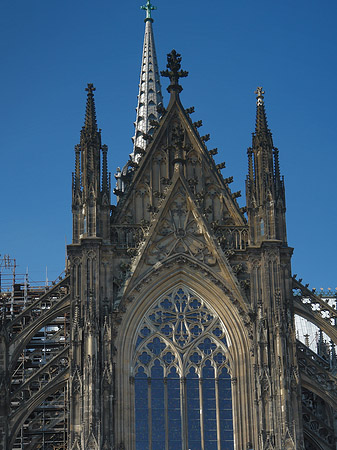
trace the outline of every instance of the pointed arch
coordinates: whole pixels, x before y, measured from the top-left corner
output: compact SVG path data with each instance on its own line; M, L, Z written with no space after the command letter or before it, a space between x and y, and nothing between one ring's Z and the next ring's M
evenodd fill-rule
M251 394L252 378L250 357L250 342L244 321L239 312L240 308L235 307L244 300L233 297L228 289L226 292L214 280L200 277L196 270L191 271L184 265L172 261L158 278L153 278L150 282L144 283L146 287L137 286L129 292L129 299L132 298L132 302L124 303L125 311L117 331L116 346L119 350L116 356L116 383L120 388L116 398L116 437L118 441L123 441L128 448L135 449L135 442L134 379L132 375L137 369L137 364L134 358L134 350L142 323L148 312L153 310L162 296L167 292L172 291L179 286L183 286L192 292L206 304L221 322L226 330L228 347L224 351L229 357L218 356L225 371L230 370L233 399L235 445L239 447L245 442L252 440L252 429L254 409ZM186 365L185 370L195 374L198 363ZM180 368L176 357L170 366L178 372ZM139 348L143 350L150 341L145 339ZM211 358L204 357L204 362L212 365ZM220 344L221 340L214 336L214 345ZM208 338L207 333L203 333L201 338ZM145 377L144 369L141 370ZM191 343L191 355L193 347Z

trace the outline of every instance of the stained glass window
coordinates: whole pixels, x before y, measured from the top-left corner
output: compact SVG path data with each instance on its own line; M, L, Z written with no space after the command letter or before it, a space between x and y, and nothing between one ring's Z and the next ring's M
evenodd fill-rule
M229 372L228 344L229 340L226 329L219 317L207 303L186 286L179 286L156 301L141 320L136 339L133 364L133 374L135 381L135 416L136 450L230 450L234 449L231 383Z

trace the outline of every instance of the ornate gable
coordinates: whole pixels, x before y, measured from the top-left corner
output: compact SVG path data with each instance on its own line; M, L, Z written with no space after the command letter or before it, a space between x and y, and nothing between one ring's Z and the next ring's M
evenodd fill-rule
M134 176L126 191L120 198L113 221L117 223L125 222L139 224L150 222L153 214L158 212L159 205L165 194L166 188L171 182L177 163L182 164L182 174L194 195L200 200L200 205L208 222L220 225L229 225L244 226L246 221L236 201L237 194L232 194L228 186L232 178L223 179L220 171L223 165L216 165L212 155L207 149L205 142L208 136L200 137L197 128L197 124L193 124L189 114L184 110L179 98L175 96L171 100L167 111L162 118L152 138L148 136L150 141L144 154L138 163L132 163L133 169L128 174Z
M177 171L174 175L171 186L167 190L165 199L160 203L158 212L154 217L146 238L139 248L138 254L133 260L131 267L131 277L128 284L129 286L138 281L146 273L178 255L185 255L200 265L205 266L226 281L229 289L238 297L242 297L237 279L211 228L205 219L205 215L200 208L199 202L181 173Z

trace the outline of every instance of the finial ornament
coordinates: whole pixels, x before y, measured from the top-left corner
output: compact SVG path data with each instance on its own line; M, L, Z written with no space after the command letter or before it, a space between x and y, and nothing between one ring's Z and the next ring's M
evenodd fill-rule
M153 21L151 14L151 11L156 10L157 8L156 6L152 5L150 0L147 0L147 4L142 6L139 8L146 11L146 15L145 22L149 20L152 21Z
M176 91L174 92L180 93L183 88L179 84L179 78L188 77L188 72L181 69L181 63L180 65L182 59L180 54L179 54L173 49L167 56L167 66L165 67L169 70L161 71L161 75L165 77L169 77L171 82L169 87L167 89L170 93Z
M257 105L261 105L264 104L264 100L263 102L265 91L263 91L263 87L257 87L257 90L254 92L257 96Z
M96 89L92 83L88 83L87 88L85 89L88 93L89 94L93 94L93 93Z

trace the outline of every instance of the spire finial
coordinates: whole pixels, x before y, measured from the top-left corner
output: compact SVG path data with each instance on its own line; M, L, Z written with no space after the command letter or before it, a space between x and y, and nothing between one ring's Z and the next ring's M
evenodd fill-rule
M88 83L87 88L85 89L88 93L88 97L90 95L93 95L93 93L96 89L92 83Z
M179 84L179 78L188 77L188 72L181 69L181 63L180 65L182 59L180 54L179 54L173 49L167 56L167 66L165 67L169 70L161 71L161 75L165 77L169 77L171 82L169 87L167 89L170 93L175 92L180 93L183 88Z
M260 136L260 138L264 136L266 139L271 137L271 134L268 128L267 120L264 101L264 96L265 92L261 86L256 89L255 93L257 98L256 107L256 123L255 134ZM273 146L271 141L270 143L271 147Z
M147 4L142 6L139 8L146 11L146 18L144 19L145 23L146 21L150 21L153 22L152 16L151 13L152 11L157 9L157 7L153 5L152 5L150 0L147 0Z
M264 97L265 91L263 91L263 87L257 87L256 91L254 92L257 96L257 105L261 105L264 104Z
M93 84L92 83L88 83L86 90L88 94L87 95L87 103L86 108L85 125L84 127L88 132L97 131L96 115L94 97L94 91L96 90Z

